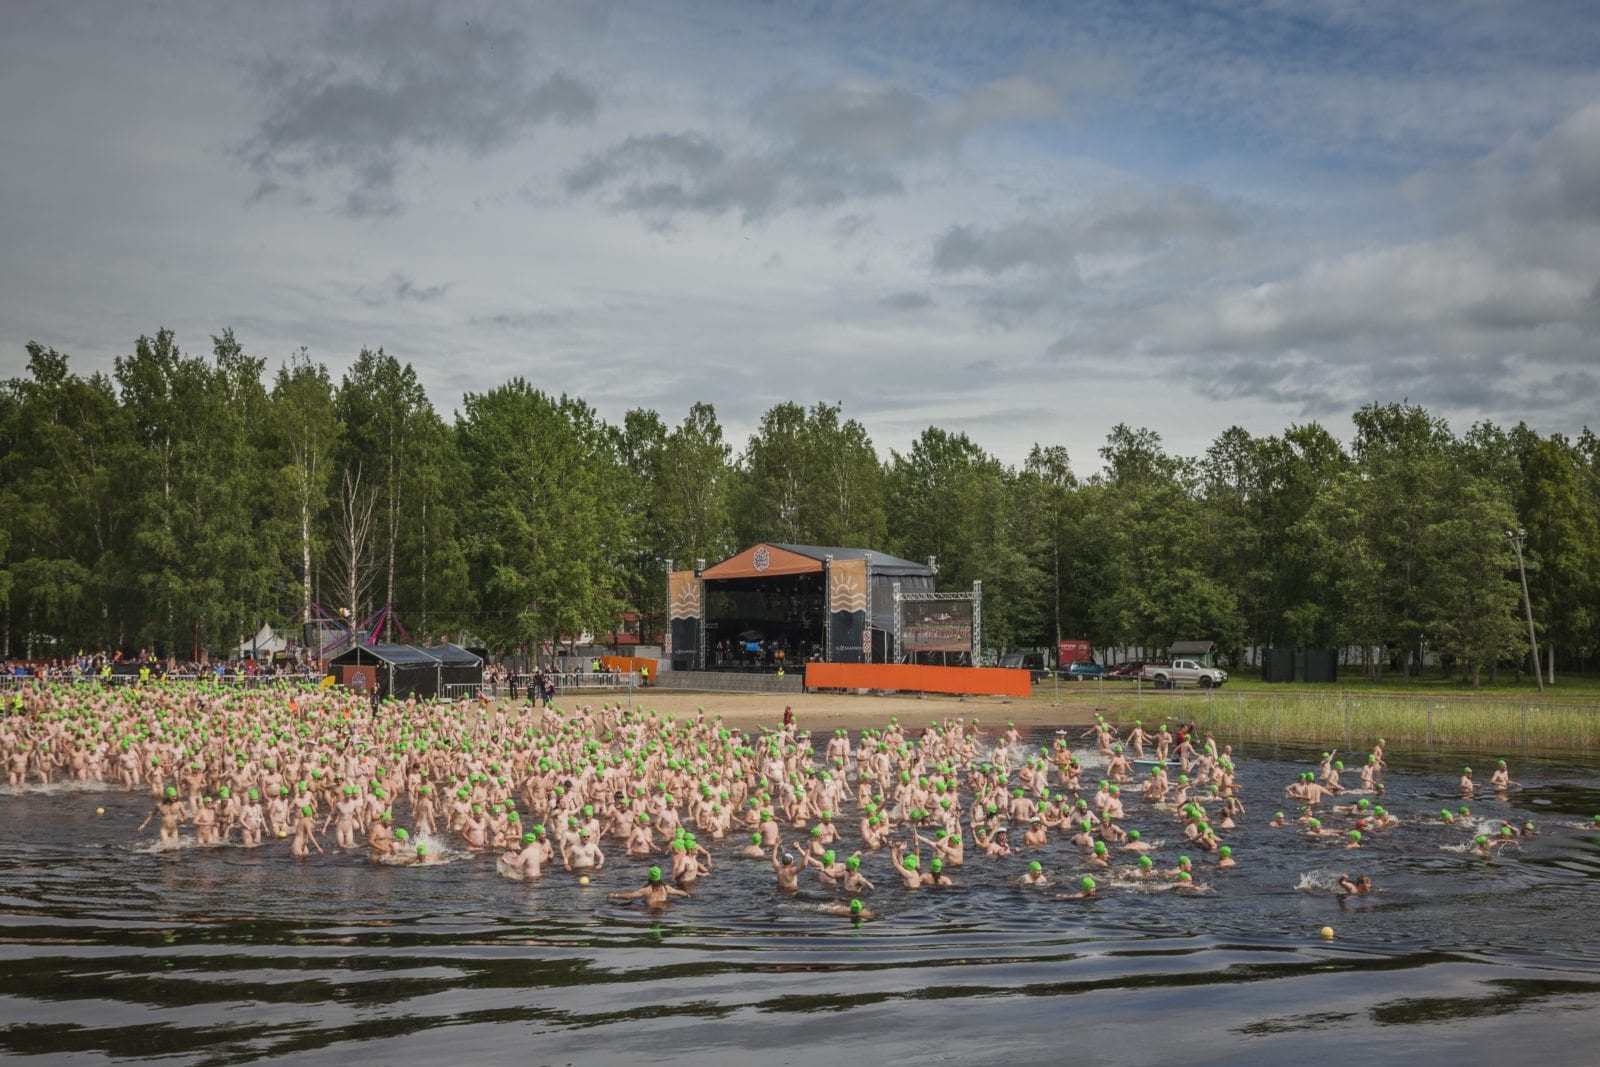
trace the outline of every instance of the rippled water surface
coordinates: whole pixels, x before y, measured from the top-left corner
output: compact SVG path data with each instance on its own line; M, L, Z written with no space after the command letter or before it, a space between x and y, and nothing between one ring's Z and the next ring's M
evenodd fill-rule
M0 796L0 1055L63 1062L145 1059L174 1063L581 1063L621 1061L1026 1063L1089 1056L1116 1063L1264 1060L1320 1048L1328 1056L1461 1056L1464 1063L1511 1055L1552 1063L1588 1063L1600 988L1600 837L1585 824L1600 808L1600 770L1589 760L1519 761L1512 771L1529 788L1505 801L1479 797L1475 816L1535 820L1541 833L1488 863L1460 851L1472 832L1429 820L1453 796L1455 761L1409 762L1394 753L1386 805L1406 823L1355 854L1265 826L1278 794L1312 754L1268 749L1245 753L1240 770L1250 815L1227 837L1241 866L1223 871L1195 852L1201 894L1180 896L1109 876L1092 903L1049 899L1087 869L1066 844L1001 863L970 859L949 890L901 892L884 856L868 856L863 869L881 888L868 903L882 918L859 924L817 910L829 898L811 879L799 897L779 897L767 862L742 860L717 844L715 874L662 916L605 901L605 891L639 886L646 863L616 855L589 887L558 870L526 884L497 876L493 859L454 854L426 869L373 865L360 853L293 860L283 846L147 851L154 832L133 833L148 810L142 795L57 788ZM1129 824L1159 842L1158 865L1177 862L1175 823L1130 803ZM1372 874L1380 894L1343 905L1325 887L1345 871ZM1039 857L1058 889L1021 890L1008 882Z

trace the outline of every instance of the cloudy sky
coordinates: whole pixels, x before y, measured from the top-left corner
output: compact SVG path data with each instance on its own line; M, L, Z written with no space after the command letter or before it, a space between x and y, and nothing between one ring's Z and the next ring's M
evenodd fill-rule
M226 325L272 366L303 344L338 372L364 344L413 362L441 410L512 375L585 397L611 419L642 404L675 423L694 400L712 401L739 443L764 409L781 400L842 402L887 453L932 423L964 431L1010 462L1035 442L1067 444L1082 474L1114 422L1153 426L1179 451L1196 452L1230 423L1266 434L1314 417L1347 437L1349 412L1368 400L1421 402L1463 428L1481 417L1573 433L1600 409L1600 25L1592 0L940 3L178 3L6 0L0 21L0 377L21 372L29 339L67 350L80 370L104 369L140 335L168 325L195 351Z

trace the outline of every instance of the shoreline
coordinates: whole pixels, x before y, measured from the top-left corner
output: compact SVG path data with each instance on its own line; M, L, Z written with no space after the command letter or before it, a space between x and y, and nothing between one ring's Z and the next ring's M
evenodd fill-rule
M816 733L840 728L853 729L886 727L891 717L898 717L902 725L913 726L949 719L981 720L983 728L1002 727L1008 722L1030 727L1088 727L1094 723L1096 713L1092 703L1076 703L1054 706L1034 700L1011 700L1003 698L898 695L880 696L830 693L745 693L699 692L671 689L634 689L632 705L664 714L693 717L703 707L709 720L721 713L724 724L752 730L762 727L781 728L784 709L792 706L798 726ZM627 691L596 690L556 698L554 705L566 712L580 705L598 706L627 700Z

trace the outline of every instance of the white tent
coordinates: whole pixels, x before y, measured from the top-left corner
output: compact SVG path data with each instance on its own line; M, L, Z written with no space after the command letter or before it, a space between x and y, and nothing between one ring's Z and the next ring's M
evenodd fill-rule
M287 647L287 639L275 633L270 624L264 624L253 640L241 642L236 654L240 657L247 657L253 653L258 656L265 656L284 651Z

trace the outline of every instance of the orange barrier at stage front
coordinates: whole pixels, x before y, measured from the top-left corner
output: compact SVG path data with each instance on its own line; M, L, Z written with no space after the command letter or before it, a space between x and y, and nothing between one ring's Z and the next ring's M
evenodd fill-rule
M656 659L636 657L610 656L601 656L600 660L603 668L608 671L616 671L622 673L639 673L641 669L647 667L652 677L656 676L659 672L659 665Z
M1031 696L1031 676L1029 671L1021 669L926 666L907 664L873 664L811 663L806 666L805 684L808 689L818 688L867 689L971 695L995 695L1026 697Z

